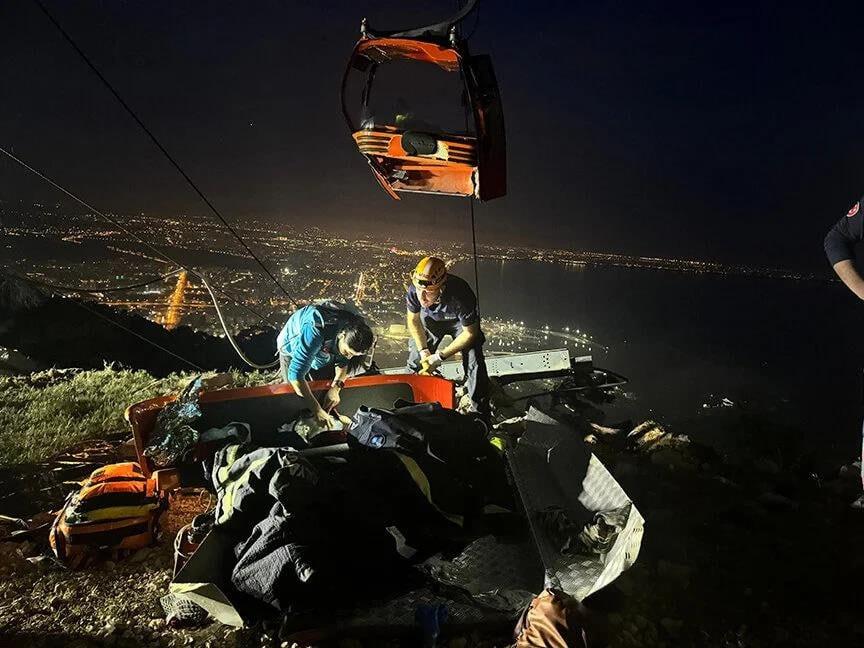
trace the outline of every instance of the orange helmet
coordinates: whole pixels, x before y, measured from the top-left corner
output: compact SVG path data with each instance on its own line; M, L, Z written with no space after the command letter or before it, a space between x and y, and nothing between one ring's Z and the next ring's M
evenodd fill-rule
M425 288L430 288L434 289L440 287L446 279L447 275L447 270L445 262L439 258L428 256L422 259L417 265L411 275L412 281L416 288L420 289Z

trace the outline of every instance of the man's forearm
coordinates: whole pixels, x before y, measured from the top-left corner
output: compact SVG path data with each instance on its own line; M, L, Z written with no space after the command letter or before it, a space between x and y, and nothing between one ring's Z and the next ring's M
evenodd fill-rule
M439 355L444 359L450 358L450 357L463 350L472 346L477 335L468 329L464 329L445 349L439 351Z
M838 276L845 285L860 299L864 300L864 280L852 260L844 260L836 263L833 267Z
M335 366L335 372L333 382L334 384L338 381L344 383L348 376L348 369L347 365L345 366Z
M314 413L321 409L320 404L312 392L308 382L305 380L291 380L290 382L296 394L304 399L310 410Z
M423 329L422 324L413 319L409 318L407 323L408 330L417 347L418 351L422 350L427 347L426 335Z

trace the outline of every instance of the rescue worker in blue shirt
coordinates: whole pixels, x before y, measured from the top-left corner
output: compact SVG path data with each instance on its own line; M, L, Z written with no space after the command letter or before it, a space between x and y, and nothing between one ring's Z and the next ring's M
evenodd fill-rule
M856 266L854 246L864 239L864 196L854 203L848 211L829 231L824 240L825 253L835 272L848 289L860 299L864 301L864 279ZM862 430L862 466L861 470L862 488L864 488L864 430ZM853 508L864 509L864 493L852 503Z
M416 372L431 373L449 358L460 352L466 383L467 392L471 400L472 410L484 416L489 416L489 390L488 375L482 348L485 338L480 326L476 295L467 282L457 276L448 274L445 262L437 257L425 257L417 265L411 275L411 282L406 295L406 315L407 327L410 334L408 368ZM443 348L439 348L443 338L448 335L452 336L452 342Z
M296 394L302 397L316 419L328 427L333 427L334 419L329 412L340 403L340 392L349 374L349 368L364 356L370 353L374 342L373 332L361 317L346 310L324 305L307 305L292 314L277 337L277 347L283 381L291 384ZM319 403L309 385L309 371L327 369L332 363L335 367L334 376L323 404Z

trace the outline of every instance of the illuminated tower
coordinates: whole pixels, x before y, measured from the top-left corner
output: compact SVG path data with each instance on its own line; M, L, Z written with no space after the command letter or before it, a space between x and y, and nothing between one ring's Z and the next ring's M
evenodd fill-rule
M365 288L364 273L361 271L359 275L358 281L356 285L356 289L354 299L355 303L360 304L365 296Z
M184 295L187 284L187 271L183 271L179 274L175 288L170 298L167 310L163 322L166 329L171 330L175 328L179 325L181 318L181 310L183 305Z

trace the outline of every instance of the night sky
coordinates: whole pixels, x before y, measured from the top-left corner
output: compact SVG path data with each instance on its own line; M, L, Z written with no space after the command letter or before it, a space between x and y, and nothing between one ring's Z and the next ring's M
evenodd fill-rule
M509 195L477 209L479 241L535 243L568 248L827 269L821 249L823 234L864 191L864 83L862 79L864 6L860 3L728 2L511 2L484 0L471 51L492 54L504 103L509 149ZM379 232L469 238L465 199L407 195L401 203L391 201L377 186L343 123L339 100L340 80L364 16L382 29L426 21L451 13L453 1L183 2L156 0L45 0L57 18L227 217L248 215L360 230L370 224ZM0 142L100 208L120 212L205 213L204 207L31 1L13 0L0 3ZM4 160L0 162L0 200L57 202L56 193Z

